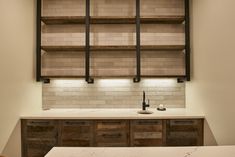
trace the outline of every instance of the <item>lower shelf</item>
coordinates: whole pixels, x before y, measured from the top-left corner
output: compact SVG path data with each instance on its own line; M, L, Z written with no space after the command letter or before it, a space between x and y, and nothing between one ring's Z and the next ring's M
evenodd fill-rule
M133 78L136 74L136 56L135 52L131 51L95 51L91 53L90 64L90 75L93 77L126 77ZM141 76L146 77L180 77L185 76L185 54L181 51L142 51L141 58ZM85 53L81 51L78 52L68 51L65 52L59 51L54 53L46 53L48 52L42 54L42 59L41 76L51 78L58 78L62 77L66 78L70 78L85 77Z
M112 45L108 46L90 46L90 50L93 51L134 51L136 50L136 46L134 45L116 46L118 45ZM183 50L185 49L185 46L183 45L142 45L141 48L141 50L147 51L148 50L152 51L157 50L170 50L174 51ZM48 52L49 51L85 51L85 46L41 46L41 49Z

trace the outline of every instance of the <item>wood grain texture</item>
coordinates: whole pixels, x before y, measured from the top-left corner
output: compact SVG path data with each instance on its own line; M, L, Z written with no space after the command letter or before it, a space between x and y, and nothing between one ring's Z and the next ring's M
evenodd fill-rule
M93 121L74 120L65 120L60 122L60 133L59 144L60 146L73 147L84 147L93 146L93 132L94 126Z
M101 120L103 121L98 121L96 122L95 133L95 145L97 146L104 147L109 146L107 147L115 146L122 147L129 146L129 122L125 120Z
M90 19L91 24L134 24L136 23L136 19L135 16L91 16ZM43 16L45 17L41 17L41 19L45 24L49 25L68 24L85 24L85 17L79 16ZM169 15L165 16L149 16L143 17L142 15L141 20L140 18L142 24L153 23L182 23L184 20L184 16L174 15Z
M134 45L107 45L109 46L103 45L94 45L96 46L91 45L90 48L91 51L134 51L136 50L136 46ZM164 50L175 51L180 50L184 50L185 48L185 46L183 45L141 45L141 50L155 51ZM72 46L67 45L63 46L54 46L49 45L40 47L43 49L42 50L49 52L47 51L85 51L85 46L76 46L70 45Z
M203 144L203 120L199 119L200 120L168 120L167 123L167 127L166 131L167 135L167 139L166 140L167 146L180 146L178 145L185 146L202 146Z
M164 120L160 119L156 120L152 119L150 120L146 119L142 120L109 120L105 119L95 120L74 120L70 119L52 120L36 120L28 119L26 120L21 120L22 152L22 157L42 157L49 152L52 147L57 146L67 147L68 146L77 147L75 146L84 147L89 147L93 146L98 147L116 147L139 146L153 146L151 147L160 146L203 146L203 119L180 119ZM175 126L179 126L176 130ZM195 130L195 125L198 130ZM191 130L187 129L191 127Z
M22 135L23 139L22 144L22 156L25 157L42 157L47 154L47 152L51 150L54 146L57 146L58 142L58 122L53 120L22 120Z
M166 130L163 130L163 121L161 120L133 120L130 125L131 133L131 146L160 146L164 145L164 141L163 132Z

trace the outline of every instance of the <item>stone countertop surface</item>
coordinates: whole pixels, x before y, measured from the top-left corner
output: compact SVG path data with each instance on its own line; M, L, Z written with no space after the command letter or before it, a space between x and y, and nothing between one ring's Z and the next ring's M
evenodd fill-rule
M55 147L44 157L157 157L155 156L162 157L235 157L235 146L206 146L202 147L121 147L112 147L106 148L102 147L96 148L92 147L88 148L74 147Z
M20 116L21 119L186 119L188 118L193 119L191 118L196 119L205 118L204 114L202 113L197 113L190 111L186 109L179 109L174 108L170 109L170 108L165 111L159 111L155 109L150 109L147 109L153 112L153 114L140 114L136 113L141 110L139 109L55 109L47 110L39 112L32 114L25 114Z

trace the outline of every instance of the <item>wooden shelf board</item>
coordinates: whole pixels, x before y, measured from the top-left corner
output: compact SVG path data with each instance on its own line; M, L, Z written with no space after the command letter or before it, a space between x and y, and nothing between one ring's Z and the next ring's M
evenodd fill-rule
M43 16L45 17L41 17L41 21L42 21L46 24L50 25L51 24L81 24L85 23L85 18L82 16Z
M185 49L185 45L143 45L145 46L141 46L141 50L170 50L174 51L183 50Z
M85 78L85 76L76 76L70 75L72 76L68 75L52 76L48 76L50 75L46 76L45 75L41 77L44 79L58 79L65 78L69 79L78 78ZM187 76L183 75L150 75L152 76L148 75L142 75L141 78L153 78L157 77L162 78L183 78ZM131 75L127 76L128 75L123 76L117 75L113 75L115 76L90 76L93 78L98 78L96 79L105 78L114 78L112 77L124 78L128 79L129 78L131 79L136 76Z
M136 46L134 45L118 46L114 45L112 46L90 46L90 50L93 51L134 51L136 50ZM141 50L149 51L160 50L177 51L186 49L184 45L143 45L142 47L141 45ZM41 46L41 49L45 51L85 51L85 46Z
M163 78L178 78L187 77L184 75L143 75L140 77L145 78L152 78L156 77Z
M100 16L102 17L97 16L93 16L92 18L91 16L91 24L135 24L135 17L131 16L119 16L121 17L117 16Z
M51 75L43 75L42 77L43 79L56 78L60 79L61 78L69 78L67 79L72 78L83 78L86 76L80 76L66 75L55 75L57 76L53 75L49 76Z
M90 17L91 20L91 24L135 24L135 16L94 16ZM49 25L52 24L85 24L85 17L83 16L44 16L40 18L44 23ZM145 24L150 23L181 23L185 20L184 16L176 15L177 16L171 15L173 16L142 16L141 19L141 23Z
M41 46L41 49L45 51L84 51L85 50L85 46Z
M141 22L144 23L180 23L184 22L185 18L184 16L144 16L146 17L141 17Z

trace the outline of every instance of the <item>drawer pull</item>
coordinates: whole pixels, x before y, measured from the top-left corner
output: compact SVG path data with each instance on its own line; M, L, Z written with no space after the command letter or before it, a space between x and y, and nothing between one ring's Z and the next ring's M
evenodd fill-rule
M75 121L77 122L73 121L75 122L69 121L67 122L65 122L65 124L70 125L85 125L87 123L85 122L79 122Z
M196 123L196 121L192 120L174 120L176 121L172 121L173 126L174 124L179 125L192 125Z
M107 121L105 122L100 122L104 125L121 125L123 123L118 121L113 121L109 122Z
M107 138L119 138L123 135L119 133L115 134L102 134L102 137Z
M32 121L27 124L32 125L49 125L51 123L47 121Z
M162 123L159 121L140 121L138 122L137 123L137 124L142 125L158 125Z

